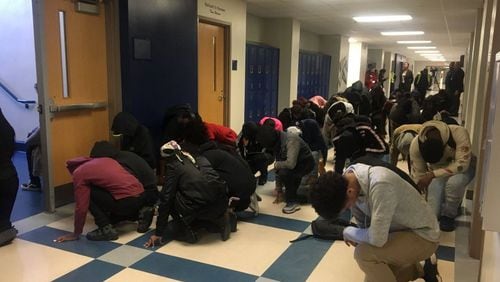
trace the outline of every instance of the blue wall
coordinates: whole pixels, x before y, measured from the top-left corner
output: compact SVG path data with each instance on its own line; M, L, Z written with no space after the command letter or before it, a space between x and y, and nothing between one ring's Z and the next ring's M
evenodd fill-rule
M181 103L188 103L197 110L197 0L129 0L120 2L120 25L123 110L132 113L138 120L149 128L158 147L161 141L161 129L165 110L169 107ZM140 60L134 59L134 38L150 40L151 60Z

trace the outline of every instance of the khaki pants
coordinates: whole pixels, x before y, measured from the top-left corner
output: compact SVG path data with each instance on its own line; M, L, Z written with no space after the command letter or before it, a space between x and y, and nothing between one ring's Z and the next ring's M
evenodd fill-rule
M361 244L356 247L354 257L359 266L366 276L365 281L370 282L395 282L415 280L423 276L423 269L419 262L429 258L436 250L438 246L437 242L428 241L410 231L396 232L389 234L388 242L382 247L377 247L367 244Z

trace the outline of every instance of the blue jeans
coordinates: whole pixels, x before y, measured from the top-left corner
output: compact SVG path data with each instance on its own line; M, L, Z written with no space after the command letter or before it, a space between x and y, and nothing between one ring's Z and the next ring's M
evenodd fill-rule
M460 173L453 176L434 178L428 188L428 193L427 200L437 217L444 216L452 218L456 217L464 195L467 186L475 176L475 165L472 161L470 165L465 173Z

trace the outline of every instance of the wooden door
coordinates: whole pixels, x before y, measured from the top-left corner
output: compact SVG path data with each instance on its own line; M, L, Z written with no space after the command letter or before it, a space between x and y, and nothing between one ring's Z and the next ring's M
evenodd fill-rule
M200 22L198 28L198 111L204 121L223 125L227 122L225 118L227 93L226 86L226 78L227 70L226 66L227 59L225 35L225 27Z
M108 101L108 82L106 38L105 7L101 2L98 15L75 12L75 1L65 0L34 0L34 9L36 25L37 63L39 83L43 89L41 93L42 113L41 121L44 140L44 146L46 169L44 183L49 190L51 197L47 210L54 210L54 195L60 187L68 187L72 180L71 176L66 168L66 161L72 158L80 156L87 156L95 141L108 140L109 132L109 125L107 105ZM66 73L63 66L64 57L64 51L66 59ZM60 36L63 27L65 36ZM69 95L63 98L65 92ZM64 79L64 72L68 79Z

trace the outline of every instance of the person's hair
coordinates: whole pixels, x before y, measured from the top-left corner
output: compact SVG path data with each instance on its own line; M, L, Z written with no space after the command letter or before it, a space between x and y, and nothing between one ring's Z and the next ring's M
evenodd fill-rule
M328 171L328 172L320 176L317 181L312 187L310 194L311 203L316 212L322 217L328 219L336 218L345 206L347 199L347 180L342 175L332 171Z
M269 118L268 118L265 120L264 121L262 125L264 126L268 126L274 129L275 129L276 125L275 121L273 119Z
M201 145L209 141L208 132L204 122L199 114L195 113L195 114L194 118L190 121L184 129L184 137L185 137L184 141L197 145Z

